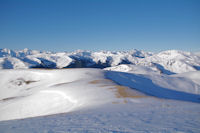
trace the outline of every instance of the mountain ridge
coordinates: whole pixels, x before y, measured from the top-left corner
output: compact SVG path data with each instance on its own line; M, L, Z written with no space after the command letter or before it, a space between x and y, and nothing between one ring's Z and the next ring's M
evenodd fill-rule
M49 68L53 69L60 68L97 68L106 69L111 68L109 69L116 70L113 68L122 67L119 65L127 65L129 67L132 65L147 67L155 70L161 73L167 74L169 75L175 73L180 73L200 70L200 55L195 53L177 50L172 50L162 51L158 53L147 52L140 50L135 49L128 51L101 51L95 52L83 50L79 50L72 52L48 52L44 51L30 50L26 48L22 50L13 50L5 48L0 50L0 69L17 69L40 68Z

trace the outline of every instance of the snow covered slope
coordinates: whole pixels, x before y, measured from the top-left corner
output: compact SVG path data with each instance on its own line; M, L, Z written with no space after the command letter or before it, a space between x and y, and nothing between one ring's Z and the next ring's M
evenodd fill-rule
M74 69L52 70L34 70L30 69L24 70L1 70L0 73L0 113L0 120L16 119L30 117L53 114L73 111L82 108L93 106L99 106L103 104L115 102L119 102L119 98L127 97L128 98L142 97L146 95L154 96L162 98L194 102L200 103L200 91L199 78L200 72L196 73L196 77L192 76L192 80L190 80L191 76L186 76L195 74L178 75L168 76L169 75L151 74L148 75L124 73L120 72L106 71L99 69L88 69ZM120 84L136 89L137 90L124 88L112 82L112 80ZM105 76L111 80L106 80Z
M170 74L186 72L200 70L200 58L199 54L174 50L165 51L158 53L154 53L137 50L133 50L125 52L121 51L117 52L103 51L97 52L83 51L79 50L71 53L67 52L42 52L34 50L30 50L26 49L19 51L15 51L8 49L0 49L0 69L8 69L31 68L102 68L113 67L115 68L122 64L130 64L138 66L143 66L158 72L159 73Z
M0 70L0 77L0 114L0 120L14 119L30 117L52 114L72 111L78 108L92 106L90 105L96 106L107 102L112 101L115 96L111 91L107 89L107 86L111 86L115 83L109 82L105 82L101 84L100 82L105 80L103 72L101 70L85 69L77 69L75 70L69 69L65 70ZM99 86L96 86L96 83L99 83ZM106 87L101 87L100 85L104 85Z
M108 71L106 75L110 79L116 82L121 85L127 86L135 89L146 94L154 96L161 98L171 99L178 100L195 102L200 103L200 87L199 83L196 82L199 81L200 71L194 73L199 76L197 77L193 77L192 81L188 75L194 75L195 74L176 75L171 76L167 75L153 74L136 74L130 73L116 72Z
M150 57L148 57L142 60L139 64L141 64L149 66L149 64L151 64L155 66L159 69L160 69L162 73L170 74L171 73L179 73L193 71L200 70L200 66L199 68L200 62L200 56L199 56L195 54L190 52L186 52L174 50L170 50L168 51L164 51L154 55Z
M51 133L68 132L121 132L119 133L135 132L199 132L200 120L200 96L199 71L179 74L167 75L157 73L152 70L148 73L149 69L145 67L134 67L131 71L127 70L128 73L87 68L77 69L54 69L50 70L40 69L0 70L0 133L20 133L24 132L28 133L43 132ZM138 69L138 73L133 72ZM22 118L27 118L22 120Z

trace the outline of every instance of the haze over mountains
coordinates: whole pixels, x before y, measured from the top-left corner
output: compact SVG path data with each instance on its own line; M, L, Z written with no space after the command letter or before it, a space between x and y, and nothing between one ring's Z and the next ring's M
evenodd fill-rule
M147 52L139 50L121 51L114 52L110 51L98 51L100 52L83 51L79 50L74 52L44 52L33 50L26 49L17 51L8 49L0 49L0 69L10 69L33 68L101 68L105 68L108 70L116 70L125 71L133 69L137 69L134 67L139 67L143 69L147 69L155 72L162 73L170 75L170 74L186 72L200 70L200 56L198 53L186 52L182 51L174 50L163 51L158 53Z

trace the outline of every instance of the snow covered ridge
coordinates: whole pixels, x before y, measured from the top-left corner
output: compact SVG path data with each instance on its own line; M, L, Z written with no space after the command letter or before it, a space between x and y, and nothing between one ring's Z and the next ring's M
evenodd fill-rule
M8 49L0 49L0 69L10 69L33 68L105 68L108 70L116 70L120 69L120 71L125 71L128 69L132 69L132 67L137 68L135 67L141 66L145 69L150 69L158 73L170 74L194 71L200 70L200 55L195 53L181 51L173 50L164 51L159 53L154 53L137 50L112 52L110 51L98 51L100 52L83 51L79 50L74 52L44 52L33 50L23 49L25 50L16 51Z

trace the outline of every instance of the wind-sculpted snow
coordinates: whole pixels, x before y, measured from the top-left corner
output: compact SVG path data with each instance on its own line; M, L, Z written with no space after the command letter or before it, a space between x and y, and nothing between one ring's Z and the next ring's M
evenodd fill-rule
M30 50L26 49L18 51L14 51L9 49L0 49L0 69L9 69L32 68L106 68L113 70L122 64L129 64L137 66L143 66L158 72L170 75L175 73L179 73L200 70L200 58L199 54L174 50L165 51L158 53L154 53L137 50L112 52L110 51L98 51L100 52L83 51L79 50L74 52L43 52L34 50ZM109 67L114 67L112 68L107 68Z
M119 72L108 71L106 75L107 77L108 78L116 82L121 85L127 86L138 90L149 95L150 95L162 98L178 100L185 101L195 102L200 103L200 85L196 83L192 80L187 79L187 73L186 75L181 77L177 76L160 75L156 74L152 74L146 75L129 73ZM200 76L200 72L196 72L198 76ZM197 80L199 79L194 77L192 77Z

